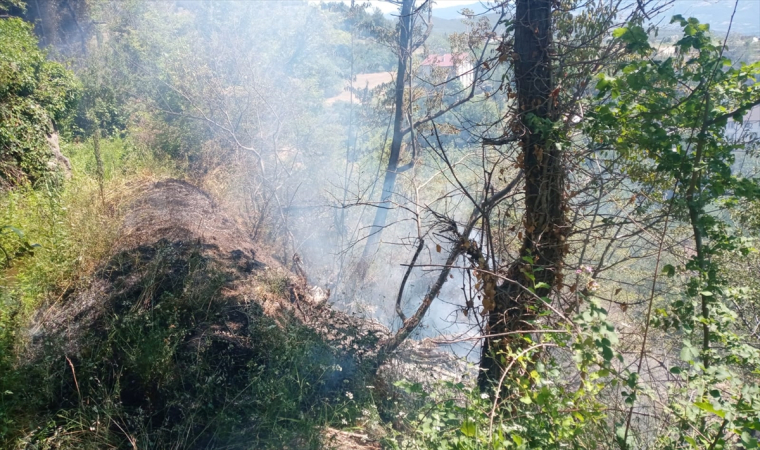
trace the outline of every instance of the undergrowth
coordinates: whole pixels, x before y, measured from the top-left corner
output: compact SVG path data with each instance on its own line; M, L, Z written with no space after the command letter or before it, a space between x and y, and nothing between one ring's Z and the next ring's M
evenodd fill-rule
M0 237L2 247L0 309L0 448L37 449L68 448L85 449L116 448L320 448L319 428L327 426L349 427L368 417L372 397L354 360L338 353L311 330L287 318L277 321L264 315L257 303L224 297L224 287L235 275L203 254L201 247L168 241L111 255L124 207L142 185L177 174L171 162L163 161L126 140L113 139L100 142L103 171L99 169L90 143L71 144L63 147L73 166L73 177L61 185L27 186L2 194L0 223L12 228ZM99 312L89 323L78 317L60 317L62 333L31 333L29 326L41 311L57 305L64 311L97 280L110 286L106 292L96 292ZM259 280L268 295L285 295L287 279L267 276Z
M345 393L353 390L357 380L341 378L338 368L343 361L311 331L290 321L280 324L265 316L256 302L242 305L219 294L228 276L188 244L166 243L122 253L113 258L101 274L121 288L108 298L104 317L88 327L77 351L70 350L71 359L57 353L66 346L48 342L43 364L51 368L34 384L47 386L48 401L59 416L46 415L47 426L31 431L21 440L25 446L47 444L75 448L129 447L150 448L316 448L321 444L315 429L351 413L351 403ZM141 279L135 286L129 283L137 273Z
M156 159L151 152L134 145L127 140L113 139L101 143L104 172L103 179L99 180L91 143L68 144L63 147L73 166L72 178L60 186L50 181L33 186L28 185L0 194L0 225L13 232L0 233L0 265L4 270L0 276L3 287L10 291L24 312L28 312L50 296L64 292L79 279L88 275L107 252L115 236L120 219L119 208L129 200L129 185L144 180L164 178L175 173L171 163ZM103 182L102 196L98 185Z
M6 439L18 433L25 419L21 409L28 411L39 405L35 400L21 399L18 394L28 382L29 367L18 373L18 351L26 339L22 331L33 313L42 305L58 302L88 279L113 242L120 218L119 209L128 198L126 187L136 180L162 178L174 173L171 163L156 159L150 151L132 144L129 140L111 139L100 142L105 171L102 179L98 176L92 144L87 142L62 145L72 164L71 179L61 182L54 177L43 178L35 185L25 185L0 193L0 326L0 443L3 448L9 448Z

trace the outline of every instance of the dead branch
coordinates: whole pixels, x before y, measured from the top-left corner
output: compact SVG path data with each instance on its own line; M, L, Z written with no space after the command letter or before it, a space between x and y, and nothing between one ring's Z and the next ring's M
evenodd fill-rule
M460 234L456 225L452 223L450 231L457 236L457 240L451 249L444 265L436 281L430 288L414 315L404 321L403 325L392 337L385 339L379 343L378 350L374 366L375 371L389 358L417 327L421 322L433 301L437 297L446 281L456 261L465 249L464 243L482 216L495 206L499 198L503 198L516 187L523 177L522 170L504 189L494 196L475 206L466 225Z
M401 302L404 289L405 285L419 255L424 247L424 239L420 238L418 247L412 259L410 264L408 266L400 286L399 291L396 302L396 311L398 315L402 321L406 321L406 317L403 312L401 306Z

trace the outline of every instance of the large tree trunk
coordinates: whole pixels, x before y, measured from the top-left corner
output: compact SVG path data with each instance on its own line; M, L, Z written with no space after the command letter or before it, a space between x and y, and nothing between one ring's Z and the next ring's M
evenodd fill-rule
M393 133L391 145L391 150L384 178L380 203L377 208L374 220L362 256L362 266L368 266L370 257L376 252L382 232L386 224L388 212L392 206L391 201L395 184L403 138L406 133L403 126L404 116L404 92L407 69L411 57L412 37L412 24L413 8L415 0L403 0L399 20L398 63L395 84L394 114ZM366 272L366 267L362 267L362 272Z
M512 263L507 274L508 281L498 286L493 299L485 299L484 306L488 310L486 334L493 335L518 331L531 332L538 314L543 310L543 303L539 297L548 296L555 285L561 285L561 269L566 250L565 239L568 232L563 195L565 177L561 152L556 144L557 136L550 126L558 117L555 104L557 96L550 58L552 16L551 12L552 0L517 0L514 34L514 72L518 105L518 112L515 120L519 120L521 155L525 178L525 210L523 240L520 253L521 259ZM484 339L479 380L482 389L489 389L500 379L505 368L511 361L504 353L508 349L517 354L528 347L521 334ZM532 294L526 289L543 285Z

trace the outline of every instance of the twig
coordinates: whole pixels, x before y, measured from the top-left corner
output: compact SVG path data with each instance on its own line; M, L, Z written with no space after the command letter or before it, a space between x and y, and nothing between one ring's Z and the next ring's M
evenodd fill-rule
M80 405L82 404L82 398L81 393L77 379L74 366L72 362L67 355L65 358L70 366L75 384L76 389L79 397Z
M658 280L659 270L665 237L667 233L671 210L674 202L671 198L668 208L668 211L666 215L662 233L659 240L659 246L655 264L653 278L650 292L649 301L645 323L645 328L639 358L637 370L638 375L641 371L643 362L645 355L648 336L650 326L650 322L656 286ZM633 415L634 406L632 405L629 411L626 421L626 426L623 439L623 446L627 447L627 440L630 428L632 415Z
M401 306L401 302L404 289L410 273L414 266L417 259L421 252L424 247L424 239L420 238L418 247L412 259L410 264L408 266L400 286L395 308L398 315L401 318L402 322L406 322L406 317L402 310Z
M403 322L403 326L391 337L380 342L378 346L378 350L373 369L377 370L415 329L421 322L433 301L437 297L457 259L464 250L463 242L468 238L478 221L492 207L496 205L498 199L507 195L522 179L524 172L520 171L507 187L480 205L476 204L467 223L462 232L458 233L455 225L452 231L460 236L458 241L454 244L444 265L436 281L431 287L413 316Z

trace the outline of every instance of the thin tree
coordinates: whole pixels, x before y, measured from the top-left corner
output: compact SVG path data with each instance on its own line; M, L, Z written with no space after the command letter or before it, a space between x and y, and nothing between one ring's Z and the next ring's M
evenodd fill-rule
M375 214L372 227L362 255L362 266L360 278L365 275L369 257L376 251L381 237L382 231L385 227L397 176L400 172L399 165L403 140L408 131L404 129L404 92L407 80L407 72L411 65L411 58L413 50L413 20L415 0L402 0L400 4L398 43L397 49L398 55L398 61L395 79L393 130L390 153L384 176L380 201ZM422 6L427 5L427 1Z
M398 175L414 167L416 155L413 150L408 164L400 165L404 140L421 126L429 123L469 101L474 97L479 80L483 72L482 62L490 41L490 36L483 44L483 50L473 65L472 76L473 82L460 91L463 95L457 100L428 112L423 116L414 120L411 111L411 98L405 99L405 87L411 88L412 72L412 54L425 43L433 29L432 16L432 0L425 0L418 7L415 0L387 0L400 7L398 40L397 44L398 64L395 78L393 132L389 157L384 176L380 201L376 205L375 216L362 255L356 281L361 281L365 277L372 257L378 249L387 221L389 211L393 208L392 200ZM418 19L421 23L421 31L414 31ZM408 147L415 149L414 143Z

